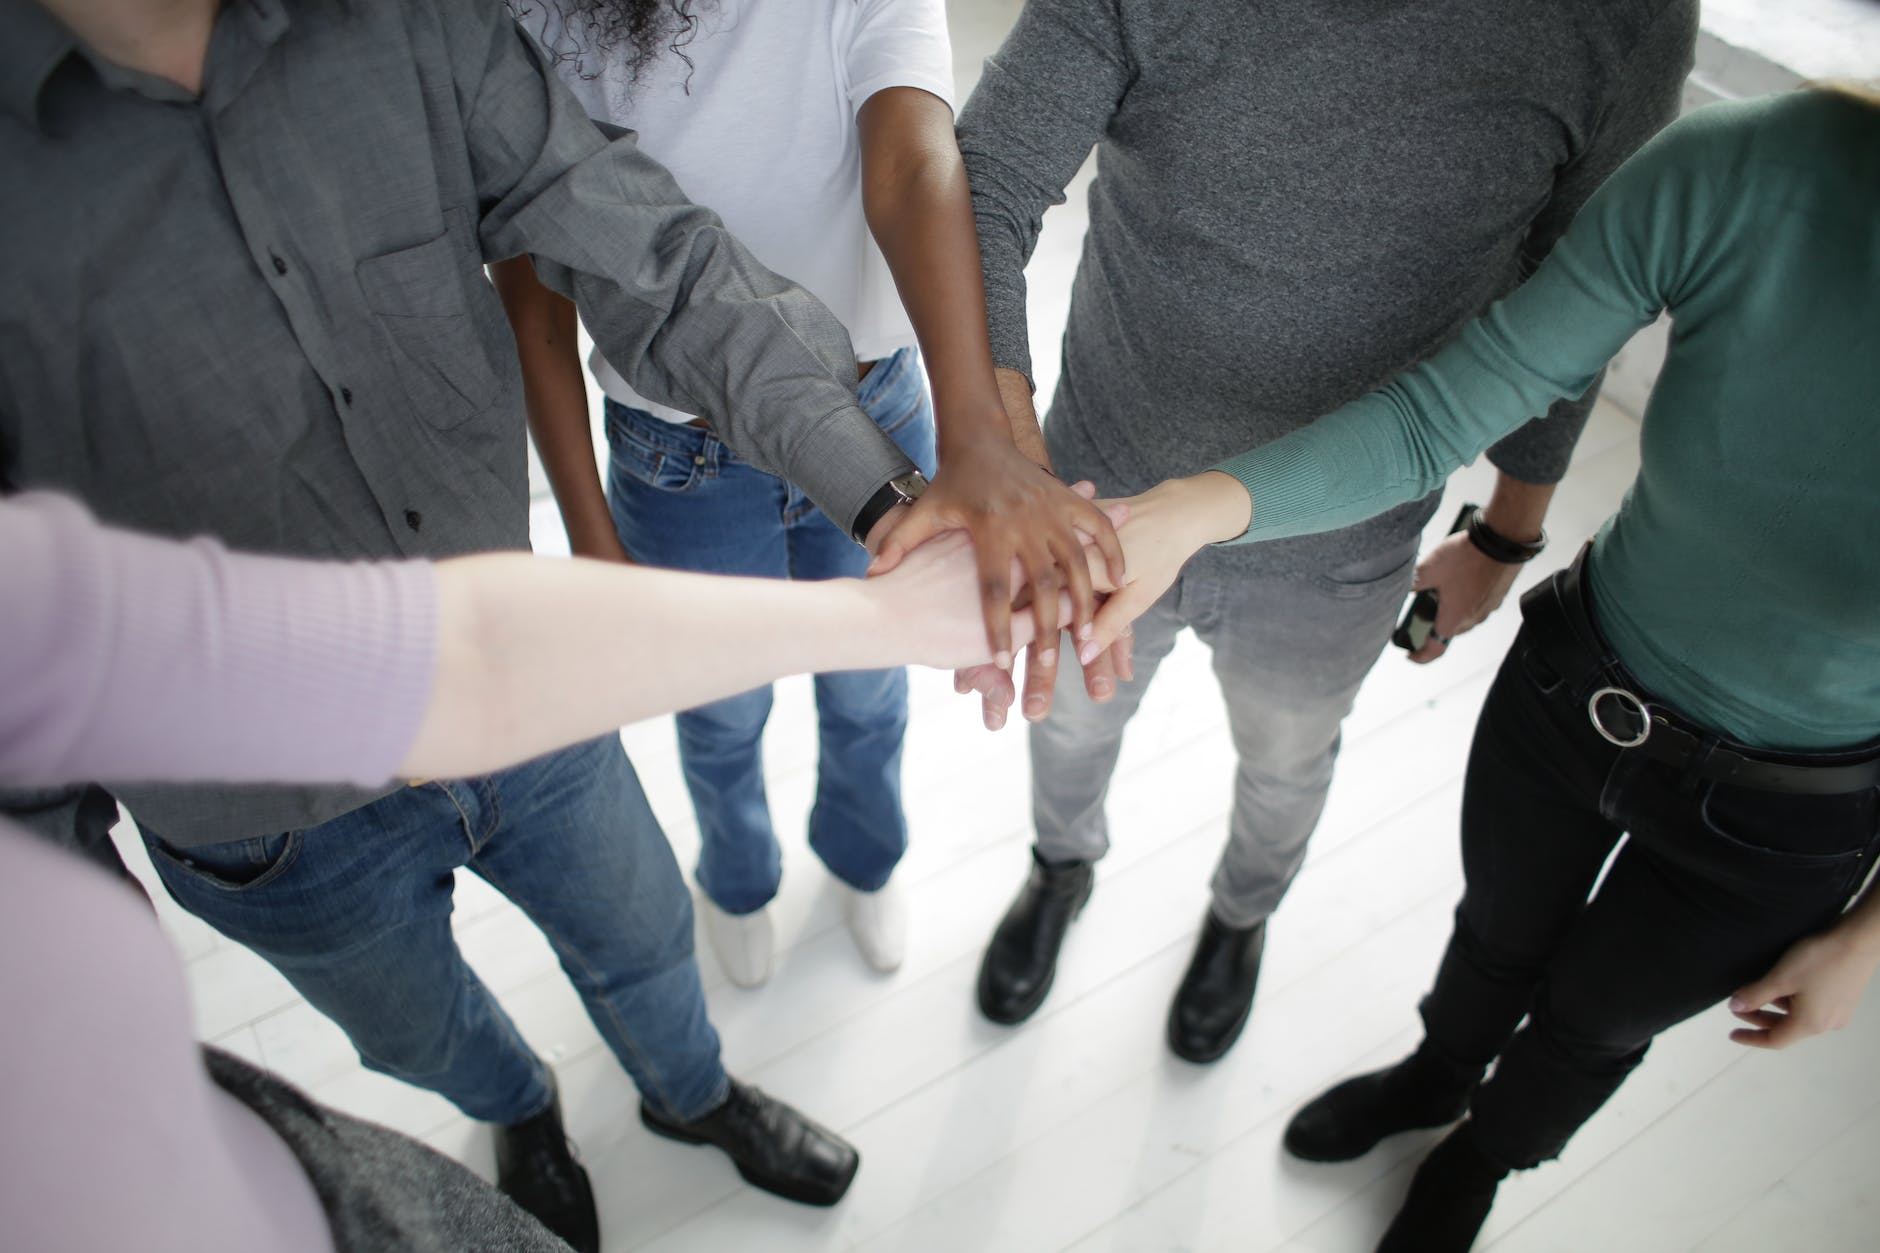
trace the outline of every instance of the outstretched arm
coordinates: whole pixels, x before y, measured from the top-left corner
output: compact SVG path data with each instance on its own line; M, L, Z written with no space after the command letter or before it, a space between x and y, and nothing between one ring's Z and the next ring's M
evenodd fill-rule
M795 672L880 668L912 662L952 668L989 656L978 611L976 564L966 536L945 536L909 555L901 570L880 579L807 582L730 578L502 553L439 562L327 563L231 553L212 541L179 542L104 528L69 498L32 494L0 501L0 559L14 594L0 600L0 687L0 781L31 785L90 779L380 783L391 777L453 777L486 772L654 714L714 700ZM649 667L643 661L674 638L684 638L696 665Z
M1020 451L1012 435L994 372L985 321L984 287L966 174L954 135L951 110L943 100L918 88L892 87L870 96L858 114L863 153L864 208L921 344L934 390L939 459L938 475L922 498L888 535L878 555L877 570L891 570L907 552L945 528L968 529L979 554L982 594L990 643L995 656L1010 657L1011 567L1015 557L1038 594L1033 607L1040 639L1058 638L1057 589L1068 586L1075 628L1090 625L1096 608L1079 531L1099 544L1117 580L1123 576L1121 547L1102 512Z
M1714 207L1728 194L1714 177L1713 136L1728 132L1731 115L1708 110L1669 128L1622 168L1593 199L1533 278L1463 330L1458 339L1393 382L1268 445L1223 462L1201 480L1220 472L1240 482L1243 499L1227 503L1219 490L1197 492L1193 478L1161 485L1131 502L1131 526L1168 526L1189 552L1164 537L1123 537L1132 582L1099 613L1098 642L1112 639L1171 583L1182 562L1203 542L1248 542L1328 530L1351 524L1440 488L1450 473L1559 397L1580 395L1633 332L1654 319L1704 264ZM1159 568L1149 569L1136 559L1137 546L1159 553ZM1237 517L1246 524L1240 532L1222 532ZM1207 513L1186 516L1204 503Z

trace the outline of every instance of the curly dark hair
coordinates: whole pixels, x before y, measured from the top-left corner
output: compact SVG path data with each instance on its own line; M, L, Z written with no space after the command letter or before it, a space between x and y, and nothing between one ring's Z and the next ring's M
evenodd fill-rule
M537 4L552 5L561 19L564 37L549 53L557 62L572 62L583 78L594 78L603 71L604 64L583 64L588 53L604 58L618 48L625 49L624 68L634 79L664 52L670 52L691 68L692 62L683 50L695 35L699 20L695 7L699 0L504 0L515 17L525 23Z

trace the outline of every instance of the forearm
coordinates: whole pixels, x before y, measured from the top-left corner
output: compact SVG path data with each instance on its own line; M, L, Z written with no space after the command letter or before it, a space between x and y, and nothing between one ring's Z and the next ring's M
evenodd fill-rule
M864 207L870 230L883 252L922 350L933 389L941 462L947 462L949 450L1009 436L985 325L985 297L971 197L946 103L922 90L902 87L878 92L865 103L858 118L863 143Z
M466 129L485 207L478 229L485 257L500 260L528 253L543 285L573 300L606 359L643 395L710 418L720 436L747 461L792 481L845 529L879 485L911 468L904 454L854 403L853 349L841 324L814 297L759 264L712 213L688 201L668 172L627 138L607 143L507 16L491 23L488 65L476 86Z
M1558 486L1552 483L1540 484L1525 482L1504 472L1498 472L1490 499L1481 509L1482 520L1497 534L1519 543L1531 543L1541 538L1547 511Z
M437 566L439 597L438 663L430 706L399 773L413 777L480 773L654 715L715 700L796 672L880 667L892 659L893 634L859 581L810 582L729 578L580 561L546 561L520 555L492 554L445 561ZM702 665L649 665L676 642Z
M527 257L516 257L491 267L491 274L516 338L524 385L527 421L573 548L580 555L601 556L617 545L593 447L584 373L578 350L578 320L574 304L540 284Z
M1008 429L1013 443L1025 457L1048 470L1054 470L1036 413L1033 394L1028 376L1017 370L1002 367L995 370L995 378L1007 418Z

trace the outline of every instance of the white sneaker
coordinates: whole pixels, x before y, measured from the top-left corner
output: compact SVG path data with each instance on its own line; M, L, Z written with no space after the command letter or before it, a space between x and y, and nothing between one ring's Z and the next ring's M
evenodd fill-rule
M774 968L774 928L767 906L745 915L733 915L720 908L706 896L701 901L709 941L722 969L733 984L747 989L761 986L770 979Z
M872 968L885 974L900 968L905 956L908 927L908 906L899 880L892 878L875 892L862 892L838 881L846 897L845 908L846 923L860 953Z

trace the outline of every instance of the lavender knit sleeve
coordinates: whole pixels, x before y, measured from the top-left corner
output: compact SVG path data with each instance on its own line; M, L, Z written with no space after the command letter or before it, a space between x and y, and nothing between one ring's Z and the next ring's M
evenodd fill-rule
M427 563L338 564L233 554L210 540L176 542L105 528L67 497L32 493L0 501L0 781L37 785L80 780L381 783L395 774L417 732L434 680L438 631L436 579Z

